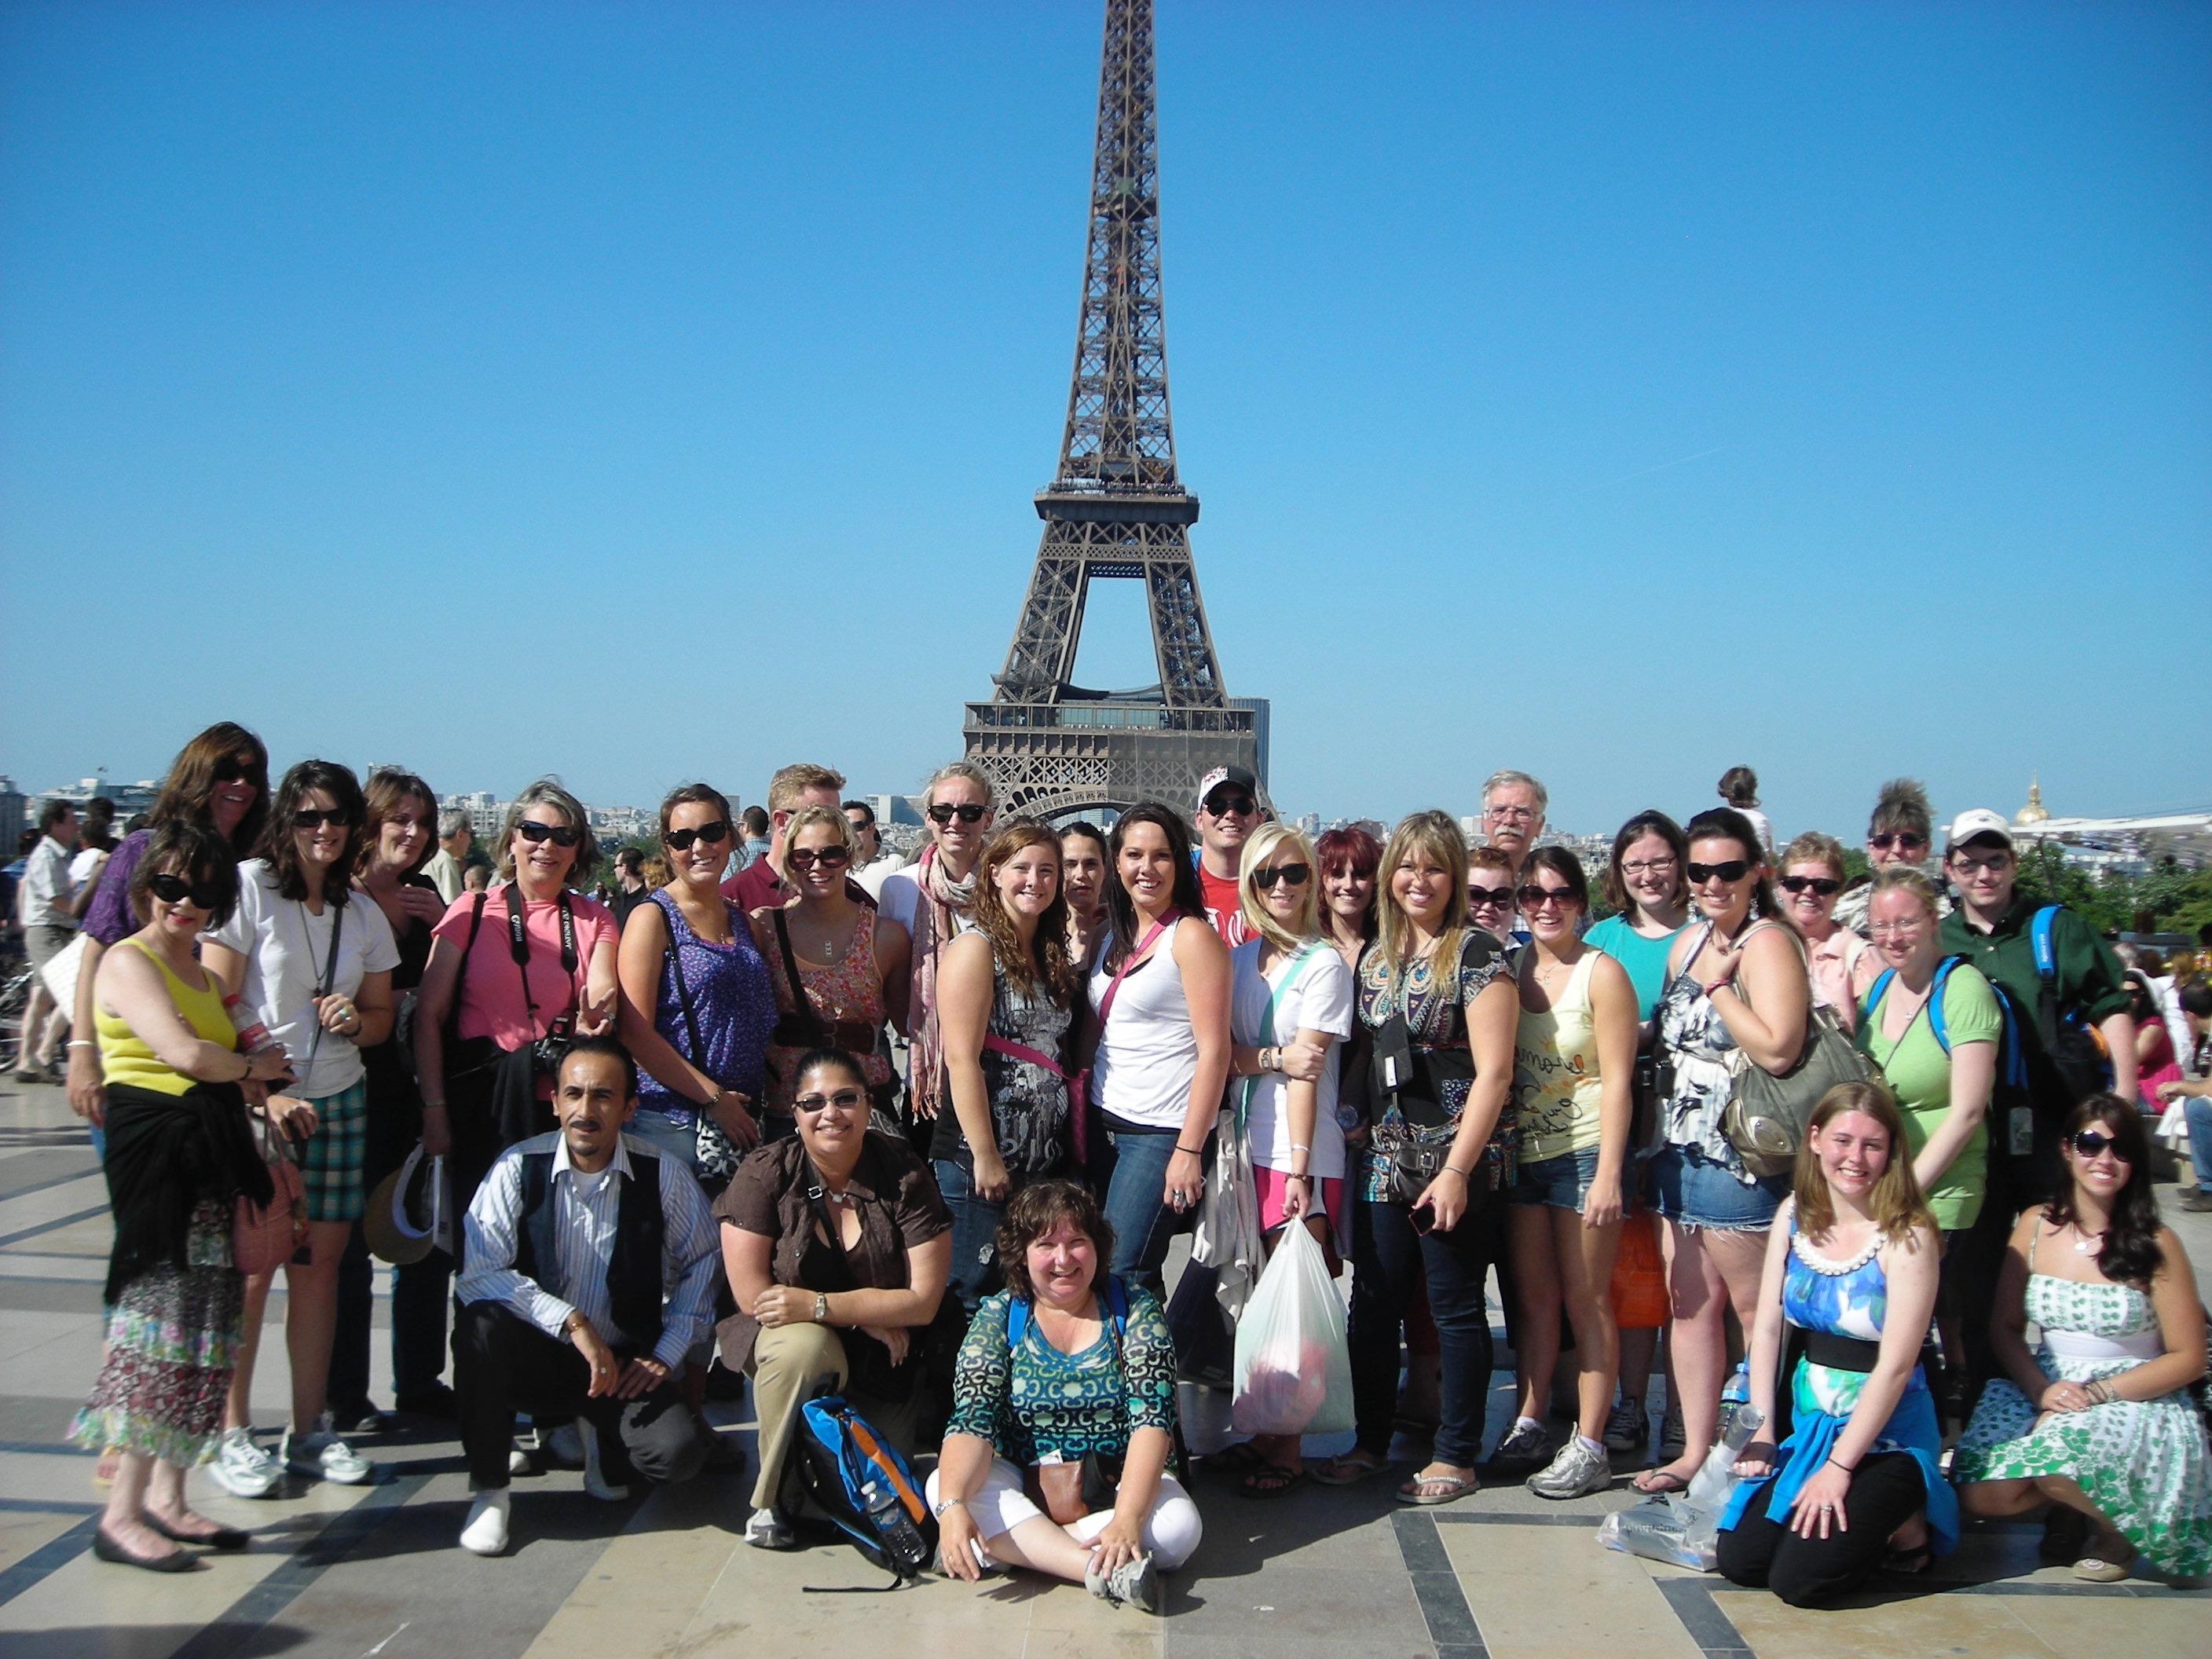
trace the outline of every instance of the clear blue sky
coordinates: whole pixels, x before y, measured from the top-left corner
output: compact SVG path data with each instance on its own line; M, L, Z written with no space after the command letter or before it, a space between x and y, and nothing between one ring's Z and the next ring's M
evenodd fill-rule
M1940 811L2018 805L2033 769L2062 813L2212 805L2212 12L2203 6L1162 3L1158 24L1169 335L1182 469L1205 505L1194 545L1230 690L1274 699L1274 793L1291 811L1469 811L1479 778L1501 764L1544 775L1562 824L1598 830L1649 802L1694 811L1727 763L1754 763L1778 827L1857 829L1881 778L1923 775ZM1039 534L1029 498L1052 474L1071 364L1096 97L1097 4L71 4L0 10L0 768L34 787L92 770L143 776L210 718L254 725L276 757L407 763L441 789L514 787L556 769L589 799L644 801L702 774L752 799L783 760L832 761L860 787L906 789L958 749L960 708L1001 664ZM1133 585L1095 590L1081 677L1110 685L1154 678Z

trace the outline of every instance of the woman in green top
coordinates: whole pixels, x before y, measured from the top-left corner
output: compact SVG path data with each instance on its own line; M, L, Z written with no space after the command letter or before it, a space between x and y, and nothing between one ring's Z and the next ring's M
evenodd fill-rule
M1945 1031L1939 1040L1928 1006L1942 959L1933 888L1925 876L1909 866L1892 866L1875 878L1869 902L1869 933L1890 973L1876 983L1856 1040L1861 1048L1880 1066L1904 1116L1916 1174L1940 1227L1948 1233L1970 1228L1980 1212L1985 1188L1988 1133L1985 1121L1993 1085L2003 1016L1990 983L1977 969L1960 961L1944 976L1942 1011Z
M1854 1041L1882 1070L1903 1117L1916 1176L1947 1243L1936 1322L1946 1364L1939 1395L1947 1414L1964 1419L1978 1381L1990 1373L1985 1318L1981 1310L1964 1311L1956 1241L1962 1241L1981 1212L1987 1188L1988 1115L2003 1024L2003 1012L1988 979L1964 960L1954 961L1942 977L1943 1038L1938 1039L1929 1006L1942 961L1935 890L1924 874L1909 865L1883 866L1870 889L1869 934L1888 972L1875 983Z

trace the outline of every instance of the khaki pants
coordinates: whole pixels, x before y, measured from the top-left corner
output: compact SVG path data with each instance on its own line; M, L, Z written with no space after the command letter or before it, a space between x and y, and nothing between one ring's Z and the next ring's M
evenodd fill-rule
M757 1334L750 1365L757 1419L758 1470L751 1503L756 1509L790 1509L793 1501L784 1495L787 1465L799 1430L800 1410L806 1401L825 1393L846 1393L853 1407L880 1435L903 1455L911 1456L916 1402L895 1405L848 1391L848 1370L843 1344L837 1330L811 1322L762 1328Z

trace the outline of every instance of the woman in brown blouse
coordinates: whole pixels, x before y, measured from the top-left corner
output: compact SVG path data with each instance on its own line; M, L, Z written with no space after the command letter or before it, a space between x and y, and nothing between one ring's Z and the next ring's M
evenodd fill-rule
M726 1273L738 1311L718 1328L724 1365L752 1373L758 1417L759 1470L745 1540L761 1548L790 1548L794 1538L784 1514L785 1473L801 1405L821 1391L841 1392L884 1438L910 1454L922 1367L919 1347L947 1285L952 1219L925 1162L902 1139L871 1131L866 1073L851 1054L827 1048L805 1054L792 1070L796 1136L765 1145L744 1159L715 1206Z

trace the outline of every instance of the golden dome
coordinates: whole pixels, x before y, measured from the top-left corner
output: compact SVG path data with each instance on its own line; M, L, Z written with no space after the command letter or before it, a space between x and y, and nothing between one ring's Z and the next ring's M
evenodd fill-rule
M2039 785L2039 777L2033 777L2027 802L2014 817L2014 823L2018 825L2027 825L2042 823L2049 819L2051 815L2042 800Z

